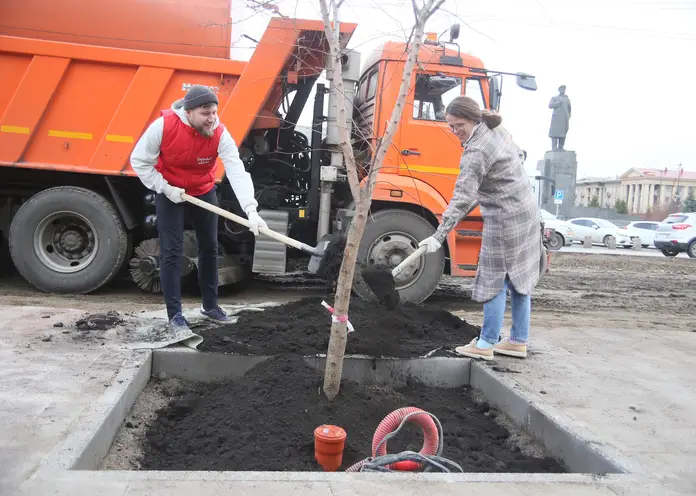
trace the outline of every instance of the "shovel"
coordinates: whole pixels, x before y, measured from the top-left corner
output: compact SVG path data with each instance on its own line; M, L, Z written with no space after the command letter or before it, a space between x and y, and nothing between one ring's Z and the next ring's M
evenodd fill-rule
M381 266L368 266L361 270L363 279L367 285L380 302L389 309L394 309L398 303L400 299L395 283L395 278L399 275L414 261L426 253L428 246L420 246L404 260L390 271L389 268ZM469 208L465 216L467 215L479 205L479 201L474 201Z
M269 237L286 245L297 249L312 255L309 264L309 270L312 274L316 272L329 244L333 239L329 237L323 237L319 242L318 247L312 247L306 244L284 235L264 227L260 227L259 232ZM250 223L247 219L234 214L216 206L184 193L180 197L190 203L246 227L250 227Z

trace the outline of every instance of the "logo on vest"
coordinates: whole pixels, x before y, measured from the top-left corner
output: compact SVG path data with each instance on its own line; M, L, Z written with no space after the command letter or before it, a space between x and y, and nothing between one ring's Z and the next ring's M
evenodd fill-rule
M198 165L202 165L210 163L212 160L213 162L213 157L197 157L197 161Z

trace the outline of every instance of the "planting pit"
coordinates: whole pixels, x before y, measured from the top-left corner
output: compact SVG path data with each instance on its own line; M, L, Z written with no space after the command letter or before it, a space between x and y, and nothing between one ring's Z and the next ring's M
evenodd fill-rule
M467 385L447 388L426 386L411 379L396 387L384 384L362 384L344 379L338 398L328 402L321 391L322 375L300 356L279 355L259 363L238 379L209 382L182 382L178 387L168 383L162 388L155 382L141 398L146 405L163 404L162 392L172 394L167 406L155 414L147 412L153 420L136 439L138 456L130 467L146 470L297 471L321 471L314 459L313 431L317 426L327 423L340 426L348 433L341 471L370 455L373 435L379 421L393 411L403 407L416 406L434 414L442 423L444 435L444 457L460 464L465 472L566 472L565 467L554 458L530 454L543 451L535 446L521 446L514 441L521 436L511 434L503 421L498 420L499 412L478 400ZM390 452L419 451L423 443L421 430L410 426L388 445ZM126 435L130 437L134 421L128 420L125 425ZM105 468L122 468L122 463L118 463L112 467L107 464ZM143 409L136 403L140 417Z
M475 473L487 472L485 480L576 481L597 481L596 476L579 476L567 472L599 474L628 472L626 463L597 441L575 432L565 420L515 388L509 377L500 376L484 365L462 358L438 357L410 359L346 358L343 374L344 382L338 398L329 405L319 388L325 359L318 357L283 357L241 356L201 353L186 349L152 350L138 371L124 372L117 388L97 403L101 413L70 436L56 456L50 457L47 466L80 471L102 470L102 474L139 474L164 480L183 470L189 474L218 472L224 480L259 480L259 470L270 474L262 480L327 480L320 477L341 477L340 473L322 474L313 459L313 429L319 425L333 422L346 429L348 436L342 469L370 455L373 432L384 416L398 408L414 405L436 415L444 427L444 456L461 465L465 474L442 474L460 481L477 480ZM423 441L419 430L411 426L389 442L388 451L394 453L406 449L419 450Z
M355 299L350 303L349 318L356 331L348 336L346 353L350 355L403 358L418 357L430 354L446 355L455 347L469 342L479 334L480 327L472 325L444 310L421 305L403 304L392 310L378 304ZM321 304L322 298L306 298L283 305L267 308L262 311L241 311L236 323L195 330L205 339L197 349L207 352L253 355L272 355L288 353L307 355L326 353L328 348L330 315Z

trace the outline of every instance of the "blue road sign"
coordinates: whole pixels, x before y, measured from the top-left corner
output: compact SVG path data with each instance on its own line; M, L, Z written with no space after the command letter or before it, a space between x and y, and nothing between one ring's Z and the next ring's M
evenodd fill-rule
M553 197L557 200L561 200L561 202L564 198L564 191L562 190L556 190L555 193L555 197Z

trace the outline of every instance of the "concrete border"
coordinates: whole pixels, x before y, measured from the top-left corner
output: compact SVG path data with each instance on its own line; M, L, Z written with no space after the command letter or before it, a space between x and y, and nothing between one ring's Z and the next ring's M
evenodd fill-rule
M611 485L637 480L637 473L627 474L629 465L616 456L609 457L601 464L600 459L609 452L590 445L582 446L585 436L574 434L569 422L546 406L542 407L532 398L521 393L518 386L507 377L502 377L467 359L440 357L412 359L351 359L345 375L381 382L407 361L409 372L396 373L397 382L422 372L427 383L440 366L455 373L456 380L436 380L435 384L463 385L471 380L472 386L483 389L484 395L515 421L522 419L521 427L531 431L541 442L558 443L566 436L574 443L572 450L561 455L576 457L565 463L586 467L599 466L614 469L593 473L541 474L483 473L448 474L361 474L308 472L231 472L177 471L104 471L96 470L109 448L120 426L149 380L151 373L164 372L173 376L206 378L206 371L212 372L213 380L240 375L268 357L247 357L207 354L188 350L171 349L137 352L126 361L111 386L85 412L67 439L53 450L39 468L34 478L75 483L110 483L136 481L202 481L305 482L322 482L349 483L373 478L420 483L428 482L515 483ZM306 357L307 362L321 369L324 357ZM202 359L204 366L196 366L195 362ZM613 471L626 474L606 474Z
M390 384L398 387L405 385L408 379L416 378L427 386L438 387L456 387L469 384L470 359L451 357L416 358L406 359L357 357L349 356L344 363L343 378L365 384ZM245 356L202 353L191 350L167 349L153 351L152 375L163 373L167 376L199 381L213 381L240 377L256 365L269 358L268 356ZM307 364L318 370L324 370L326 360L323 356L304 357Z
M150 379L152 366L152 353L148 350L134 352L124 363L109 387L105 389L104 393L83 412L65 441L55 447L38 468L38 473L48 473L67 470L95 469L106 455L123 421Z
M607 446L597 438L573 425L571 421L551 406L540 404L536 398L521 389L513 379L497 374L485 366L475 362L471 364L470 385L474 388L482 391L488 402L505 413L535 439L544 445L551 455L563 460L573 473L636 473L640 470L638 466Z

